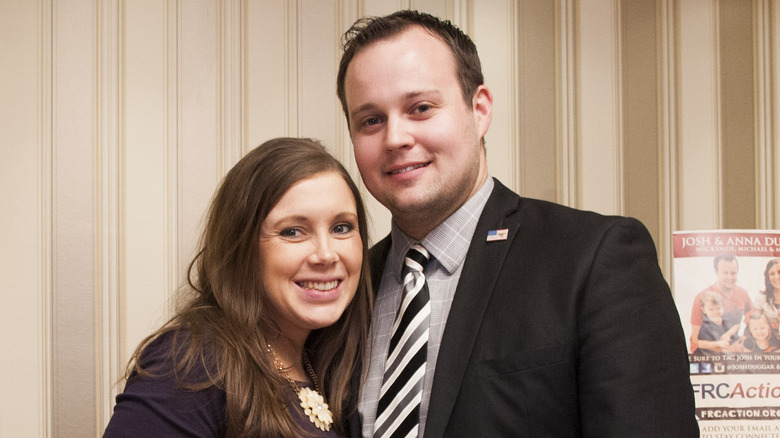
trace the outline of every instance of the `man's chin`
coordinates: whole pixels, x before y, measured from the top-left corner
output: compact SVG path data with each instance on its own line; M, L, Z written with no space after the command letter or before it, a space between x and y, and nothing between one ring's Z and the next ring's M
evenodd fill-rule
M420 211L431 207L431 203L423 190L417 189L409 189L396 192L380 201L384 205L394 214L408 215L419 214Z

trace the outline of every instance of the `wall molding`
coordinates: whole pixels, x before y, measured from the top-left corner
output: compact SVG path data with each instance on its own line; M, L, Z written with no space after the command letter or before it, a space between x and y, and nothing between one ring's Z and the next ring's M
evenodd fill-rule
M345 116L343 116L343 111L340 100L336 98L334 103L338 121L336 129L336 154L353 177L357 177L359 181L359 173L354 158L354 154L351 144L349 129ZM340 0L337 5L336 18L337 22L335 40L338 44L334 54L335 60L335 65L338 66L342 54L341 37L362 14L361 5L363 3L355 0ZM362 180L359 184L362 186Z
M772 198L773 205L767 207L767 211L771 213L771 220L768 220L767 226L776 229L780 229L780 201L776 198L780 197L780 155L780 149L778 145L780 134L780 111L774 109L771 120L766 121L771 124L773 136L772 142L772 146L774 153L771 172L767 173L772 175L774 179L770 186L774 195ZM778 64L780 61L780 31L777 30L780 25L780 9L773 0L767 0L770 6L769 10L763 9L770 16L771 24L770 29L772 29L771 36L772 71L771 78L772 84L771 103L773 109L780 108L780 68Z
M557 202L576 208L580 206L580 195L578 184L579 135L577 121L578 114L577 89L578 78L577 71L577 61L576 0L559 0L556 4L556 12L558 20L556 51L558 55L558 70L557 74L558 82L558 127L559 171L558 169L559 189Z
M179 110L181 106L180 74L180 57L182 41L180 37L181 19L179 0L167 0L165 4L165 51L164 62L165 66L164 91L164 106L165 158L164 196L165 200L165 240L166 265L164 269L165 287L167 296L164 314L168 317L173 315L172 301L181 280L179 269L181 256L179 248L181 239L180 220L181 199L179 188L181 181L181 149L179 145L182 129Z
M467 34L472 36L474 27L473 20L473 11L474 5L472 0L448 0L447 5L447 9L453 23Z
M47 438L52 436L54 415L52 407L53 393L53 309L53 220L53 164L52 159L53 149L52 114L53 92L52 88L53 28L53 0L39 0L38 5L38 86L38 114L37 127L39 139L37 157L39 167L38 196L38 285L38 374L37 388L39 401L37 416L39 428L39 437Z
M673 232L678 229L679 215L678 195L675 189L678 185L678 123L679 111L678 107L679 95L678 87L679 77L677 59L679 55L678 40L678 11L675 0L657 0L657 14L658 38L657 42L659 90L659 142L660 176L659 241L655 243L658 247L661 265L668 279L671 273Z
M624 187L625 175L625 139L624 130L625 126L624 117L625 111L623 89L624 78L622 40L624 23L622 19L621 2L617 0L612 0L611 5L614 26L612 38L614 42L613 48L614 70L613 86L614 90L614 137L615 141L614 148L614 172L613 177L615 214L625 215Z
M759 227L765 229L777 227L778 223L774 219L774 212L777 194L775 187L777 183L775 156L777 155L775 146L775 113L773 89L775 85L773 75L773 64L774 60L773 45L773 0L755 0L753 13L755 66L755 109L756 121L755 125L756 157L756 215Z
M99 430L110 419L112 402L117 392L116 383L120 376L119 372L122 355L120 347L121 330L120 319L121 310L120 283L121 262L120 251L120 189L121 185L120 158L121 93L119 68L121 56L121 43L120 4L119 0L96 2L97 82L95 113L95 137L98 141L96 148L96 234L95 274L96 332L99 337L95 345L95 368L98 372L96 384L96 426Z
M715 131L715 140L716 174L715 179L720 182L716 193L718 205L716 209L717 222L716 223L717 228L722 228L724 223L724 213L723 209L724 203L723 176L724 172L723 165L723 133L721 125L722 116L721 75L721 37L719 17L720 17L720 0L712 0L712 8L713 12L711 21L713 36L713 52L714 66L713 73L714 87L713 94L715 102L714 107L714 118L713 123Z
M520 15L522 8L521 0L510 0L507 5L506 17L509 31L507 36L509 51L507 55L509 100L509 120L517 121L510 124L510 131L509 135L510 143L508 154L510 164L509 169L509 183L516 192L523 193L524 189L523 184L521 162L525 160L522 153L525 145L523 139L522 132L528 128L525 124L523 105L521 97L524 83L521 72L520 60L525 59L519 38L522 33Z
M297 117L300 102L299 91L301 87L300 80L300 75L298 71L299 59L301 51L300 42L298 37L300 18L298 0L291 0L285 3L285 10L287 19L286 24L286 55L284 67L285 71L287 99L287 121L286 133L290 136L298 136L300 128Z
M219 15L218 32L219 71L218 76L219 89L220 147L220 175L225 175L246 152L244 142L244 118L243 114L244 102L244 61L245 56L244 45L245 36L243 22L245 3L239 0L226 0L221 2L218 11Z

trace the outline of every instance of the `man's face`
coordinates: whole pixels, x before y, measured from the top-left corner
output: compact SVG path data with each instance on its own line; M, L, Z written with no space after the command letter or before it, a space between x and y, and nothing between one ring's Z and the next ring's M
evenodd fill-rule
M486 87L480 86L470 99L472 107L466 105L456 74L456 62L449 48L438 39L418 26L413 26L394 37L379 41L357 53L349 65L345 77L345 91L350 129L357 164L364 182L371 193L390 210L400 228L412 237L421 238L445 219L477 191L487 176L487 167L480 139L488 129L492 115L492 96Z
M731 293L737 282L738 268L738 264L736 260L729 261L725 260L719 260L716 272L717 278L717 286L720 291L726 293Z

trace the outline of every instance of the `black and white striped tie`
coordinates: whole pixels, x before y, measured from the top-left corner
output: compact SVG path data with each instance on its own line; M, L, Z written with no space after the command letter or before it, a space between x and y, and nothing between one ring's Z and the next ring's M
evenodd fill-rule
M422 397L424 376L426 367L427 345L429 334L430 302L429 291L423 271L430 258L428 251L421 244L414 244L407 254L405 259L402 302L394 323L377 411L377 415L374 427L374 438L397 437L413 437L418 435L420 406Z

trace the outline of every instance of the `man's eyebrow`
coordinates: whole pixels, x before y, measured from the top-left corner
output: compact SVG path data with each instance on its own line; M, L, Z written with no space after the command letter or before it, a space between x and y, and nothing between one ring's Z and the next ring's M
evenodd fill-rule
M440 97L442 93L438 90L434 89L424 89L422 90L417 90L408 92L403 95L404 100L410 100L422 97L432 96L433 97ZM356 108L350 112L350 119L354 119L357 115L363 112L374 110L378 106L373 103L369 102L360 106Z
M411 99L418 98L422 96L430 96L437 97L441 96L441 92L436 89L422 89L424 90L419 90L406 93L403 97L408 100Z
M366 103L356 108L352 111L349 113L350 117L350 119L353 119L360 113L372 110L376 108L376 105L372 103Z

